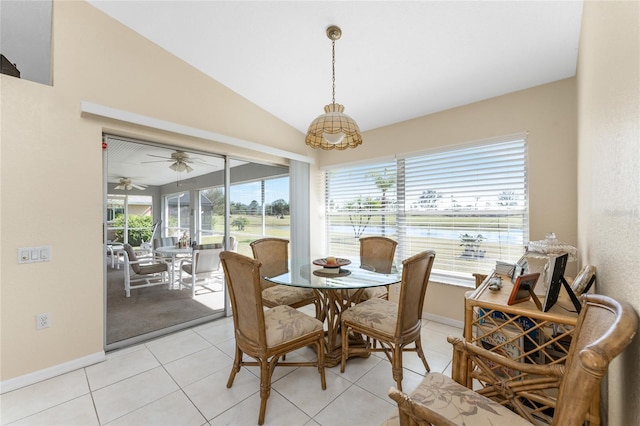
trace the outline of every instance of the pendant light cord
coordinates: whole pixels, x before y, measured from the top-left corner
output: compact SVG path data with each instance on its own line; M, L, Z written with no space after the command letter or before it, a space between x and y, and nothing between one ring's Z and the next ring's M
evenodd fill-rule
M335 106L335 40L332 39L332 102Z

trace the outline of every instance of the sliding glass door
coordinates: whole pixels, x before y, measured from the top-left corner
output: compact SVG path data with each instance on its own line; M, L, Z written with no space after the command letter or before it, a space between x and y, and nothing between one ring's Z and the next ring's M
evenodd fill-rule
M195 292L180 285L180 275L189 278L182 267L189 261L190 253L163 257L171 263L170 284L131 289L130 296L126 297L124 289L125 272L134 273L119 247L124 243L130 244L136 253L150 258L161 253L145 250L152 237L158 245L165 246L184 236L192 243L220 245L251 257L250 241L267 236L290 237L288 167L259 164L208 153L189 151L105 134L105 177L107 181L105 197L105 252L117 257L120 262L105 261L106 350L119 348L167 333L226 316L227 300L222 268L216 272L218 280L207 286L195 285Z

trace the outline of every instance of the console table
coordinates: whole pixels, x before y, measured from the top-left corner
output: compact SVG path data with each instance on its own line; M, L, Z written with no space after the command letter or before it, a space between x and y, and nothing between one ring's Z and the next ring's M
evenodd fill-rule
M557 303L547 313L540 310L532 300L512 305L507 304L513 285L509 276L502 276L502 288L497 291L489 290L490 279L497 274L492 273L473 291L468 292L465 296L465 313L464 336L465 340L524 363L565 363L578 315L566 291L561 292ZM532 412L544 422L552 422L553 407L539 406L535 401L531 401ZM465 385L470 388L484 385L474 373L477 368L468 360L465 375ZM508 380L518 380L525 377L525 373L500 368L498 373ZM599 398L592 405L588 419L591 424L599 424Z

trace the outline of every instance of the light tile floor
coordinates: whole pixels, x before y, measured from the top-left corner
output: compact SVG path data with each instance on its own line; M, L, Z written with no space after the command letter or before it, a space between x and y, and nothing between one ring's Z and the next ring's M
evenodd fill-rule
M258 368L246 368L237 374L232 388L226 388L234 351L233 323L231 318L225 318L131 347L108 353L106 361L26 387L0 395L0 422L5 425L256 425L260 402ZM374 354L368 358L350 359L342 375L339 366L326 369L327 389L323 391L316 368L276 367L266 411L265 425L378 425L397 410L395 404L387 395L387 391L394 383L389 362L383 354ZM447 335L462 336L462 329L423 319L422 338L426 356L432 370L450 375L452 350L446 339ZM419 384L425 372L422 363L414 353L405 353L403 389L409 392ZM308 347L286 357L315 358L315 353Z

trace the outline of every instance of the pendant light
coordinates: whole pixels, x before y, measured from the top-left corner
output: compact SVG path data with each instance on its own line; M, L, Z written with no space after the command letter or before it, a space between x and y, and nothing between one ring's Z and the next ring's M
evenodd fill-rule
M326 31L327 36L332 42L332 103L325 106L324 109L325 113L317 117L310 125L305 139L306 144L314 148L320 148L326 150L354 148L362 144L362 139L358 125L351 117L344 113L344 106L340 104L335 103L335 41L341 38L342 32L340 28L336 26L329 26Z

